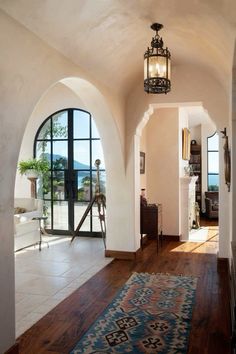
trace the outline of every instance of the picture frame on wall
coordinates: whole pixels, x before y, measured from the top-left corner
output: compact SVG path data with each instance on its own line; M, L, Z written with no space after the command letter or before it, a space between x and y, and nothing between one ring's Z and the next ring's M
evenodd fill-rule
M190 160L190 132L188 128L184 128L182 131L182 159L185 160Z
M145 172L145 154L144 152L140 152L140 174L144 174Z

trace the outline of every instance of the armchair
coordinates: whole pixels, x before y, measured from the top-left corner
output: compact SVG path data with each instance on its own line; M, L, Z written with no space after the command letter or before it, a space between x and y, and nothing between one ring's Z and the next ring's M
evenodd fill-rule
M219 198L218 191L207 191L209 192L205 192L205 200L206 212L206 216L209 218L218 218L219 200Z

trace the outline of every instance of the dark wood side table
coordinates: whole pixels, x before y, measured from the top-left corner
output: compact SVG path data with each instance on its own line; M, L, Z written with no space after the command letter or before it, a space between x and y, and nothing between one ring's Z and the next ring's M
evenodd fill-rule
M159 249L159 235L158 218L159 214L158 213L158 205L154 204L141 204L140 207L140 229L141 239L140 241L142 250L143 248L143 235L145 234L149 236L150 237L156 238L157 242L157 252ZM161 232L162 234L162 229Z
M43 241L42 239L42 235L45 234L44 227L42 225L42 221L48 220L46 216L40 216L38 217L34 217L33 220L38 220L39 222L39 227L40 237L39 242L36 243L39 245L39 251L41 251L41 247L42 243L47 243L47 247L49 248L49 243L47 241Z
M162 248L163 240L163 218L162 214L163 216L162 204L158 203L157 205L158 209L158 243L159 241L159 237L160 239L160 244Z

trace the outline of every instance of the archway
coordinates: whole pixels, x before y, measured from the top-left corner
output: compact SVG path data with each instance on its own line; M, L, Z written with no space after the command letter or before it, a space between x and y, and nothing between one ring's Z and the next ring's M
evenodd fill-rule
M229 100L228 93L219 81L214 77L205 69L199 66L187 65L183 66L174 67L172 73L173 74L172 81L173 85L172 90L168 95L146 95L143 91L142 84L136 86L129 99L127 110L128 115L126 136L127 140L127 167L130 171L130 179L132 175L135 181L135 192L132 196L133 203L132 207L135 211L135 221L133 226L136 234L138 234L139 228L139 209L138 207L139 201L138 197L140 192L139 177L139 139L138 134L139 124L142 124L153 111L154 108L175 107L190 105L196 105L204 107L204 108L214 123L218 131L222 130L226 127L229 127ZM219 244L219 257L229 257L229 194L225 185L223 170L223 139L220 139L219 155L220 165L220 188L219 203L224 206L219 213L219 231L220 235ZM136 245L138 245L138 236L136 239Z
M184 180L182 180L186 173L185 169L189 164L188 160L182 158L182 128L188 128L191 139L195 139L195 147L199 149L198 162L193 165L193 155L191 160L193 172L197 180L194 195L201 213L205 213L205 191L207 191L207 146L206 148L207 135L214 132L216 128L206 112L200 104L191 102L193 103L179 104L152 105L144 115L143 119L137 127L135 140L138 142L140 136L142 152L146 150L146 156L147 170L145 176L140 175L141 183L140 187L146 189L147 198L150 203L162 204L163 233L168 236L173 236L182 240L190 240L193 236L197 241L197 236L204 238L206 232L190 233L187 235L182 226L188 223L192 229L192 222L196 221L194 207L189 208L191 219L186 216L186 222L183 221L185 210L180 200L183 200L182 189ZM148 122L147 114L151 118Z
M181 157L179 156L180 160L179 164L174 162L176 166L174 170L170 168L172 164L171 160L162 161L161 176L162 176L159 182L155 178L155 182L162 184L162 181L168 181L171 175L171 178L168 185L172 186L174 183L173 179L176 174L176 187L169 194L165 192L162 197L164 186L161 187L157 195L159 199L150 199L151 203L158 202L163 203L162 200L171 201L171 208L161 208L164 215L164 220L168 220L171 227L164 229L164 234L177 236L181 235L181 223L179 219L180 212L181 212L179 204L179 179L182 169L182 175L184 175L183 168L186 165L184 161L181 162ZM205 139L209 131L213 133L215 130L215 126L208 115L207 111L203 109L202 105L198 102L192 103L178 104L173 103L159 104L150 104L139 123L136 129L136 133L134 137L135 145L137 151L140 151L140 138L142 130L147 123L150 117L155 114L156 111L168 110L170 111L169 116L174 115L177 123L181 114L181 110L190 113L193 108L195 107L199 113L202 112L204 124L203 123L202 138L206 146ZM159 139L166 139L165 135L168 129L173 131L176 127L176 132L179 131L176 135L176 141L169 141L169 145L172 144L177 147L181 144L181 121L175 126L174 120L172 125L166 126L166 130L162 131L162 135ZM140 189L143 185L140 186L140 181L137 177L135 189L138 196L140 193ZM163 143L155 149L157 155L162 149L162 145L166 147L163 149L168 149L168 144ZM136 160L135 167L136 165L136 176L139 176L138 165L138 161L139 157L137 152L135 156ZM149 168L154 169L157 164L148 162L147 158L147 163L149 164ZM162 118L162 125L166 122L168 115L165 114ZM204 173L205 179L207 179L207 166L204 166ZM136 205L137 209L137 216L139 215L138 198L137 199ZM188 118L184 123L183 127L188 125ZM204 164L207 165L207 160L205 155L204 158ZM147 141L153 141L148 135ZM171 187L166 189L168 193L172 188ZM174 220L171 216L175 214L176 218ZM152 124L151 132L155 131ZM204 197L203 188L202 190L202 200ZM204 185L208 185L205 180ZM172 211L173 204L175 207ZM207 119L211 124L207 123Z
M109 108L103 96L96 87L84 79L74 78L66 78L51 86L44 94L38 102L29 120L24 136L20 154L20 157L30 157L26 155L32 154L32 150L27 149L25 145L32 139L41 123L43 118L64 107L73 106L90 112L94 119L100 135L103 149L106 168L106 186L107 208L107 249L118 249L123 247L123 243L115 247L114 242L119 244L120 234L118 238L118 232L120 223L119 219L124 218L125 208L120 208L119 212L114 212L114 208L117 209L117 205L125 205L124 199L126 194L120 193L124 188L125 183L124 180L125 176L124 171L124 158L122 152L121 144L117 128ZM22 187L17 189L22 190L26 189L20 183L17 176L18 184Z
M103 135L102 143L108 147L105 152L106 167L107 171L110 169L110 184L107 182L107 188L110 192L110 198L107 194L107 212L108 210L107 221L108 230L107 235L107 245L113 250L114 239L121 230L121 226L120 216L124 220L122 216L123 209L120 203L125 204L122 200L122 192L124 183L122 183L123 173L123 160L116 127L107 107L107 115L103 108L103 102L99 102L100 95L95 103L100 104L100 110L98 109L94 115L98 128ZM40 125L44 120L47 115L58 110L59 109L70 106L84 108L82 110L89 109L91 113L91 106L86 104L76 95L74 90L65 85L60 82L49 88L38 102L29 120L24 136L21 149L20 160L23 154L32 156L33 151L32 147L34 137ZM96 119L96 113L100 114L103 120L103 122L99 124L99 119ZM120 209L119 213L115 213L111 203ZM106 156L111 153L111 146L114 159ZM119 194L119 198L113 200L114 194ZM26 188L29 190L28 180L24 179L27 184ZM119 243L121 238L119 233L119 239L117 239L117 243ZM96 100L96 95L94 95L92 100ZM50 144L53 144L53 140L50 140ZM79 86L77 90L82 90ZM117 167L120 171L115 171ZM115 177L113 177L113 173L116 173ZM112 185L114 181L117 185ZM53 124L51 120L49 124ZM29 148L25 148L27 144ZM89 89L87 93L89 96ZM120 225L113 225L117 223ZM119 185L120 182L123 186ZM123 220L123 225L125 224Z

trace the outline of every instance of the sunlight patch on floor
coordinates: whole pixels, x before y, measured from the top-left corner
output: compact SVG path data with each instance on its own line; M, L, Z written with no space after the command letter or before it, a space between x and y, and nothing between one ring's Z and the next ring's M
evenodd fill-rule
M192 242L203 242L207 241L208 235L208 227L202 227L198 229L192 229L189 234L189 241Z
M178 246L172 249L171 252L182 252L209 254L217 254L218 252L219 234L219 230L218 226L215 226L211 227L203 227L198 230L192 230L190 233L190 240L185 242L183 242Z

